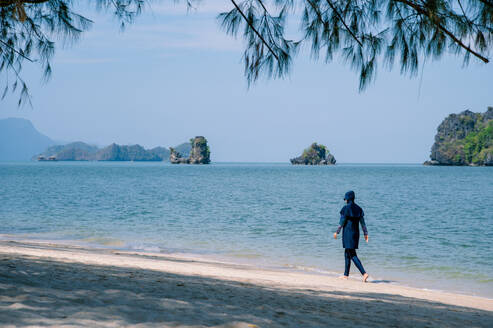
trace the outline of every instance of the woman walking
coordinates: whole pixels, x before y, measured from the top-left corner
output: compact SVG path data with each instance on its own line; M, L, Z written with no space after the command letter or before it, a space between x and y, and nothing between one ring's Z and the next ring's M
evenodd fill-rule
M363 276L363 282L366 282L369 276L364 269L362 263L358 258L356 252L358 248L360 234L359 229L359 224L361 224L366 242L368 242L368 234L364 218L364 211L354 202L355 198L355 193L352 191L348 191L345 195L344 199L347 204L341 209L340 214L341 214L339 226L337 230L334 234L334 238L337 239L337 235L343 230L342 241L343 247L345 250L345 269L344 276L341 278L347 279L349 275L351 260L352 260Z

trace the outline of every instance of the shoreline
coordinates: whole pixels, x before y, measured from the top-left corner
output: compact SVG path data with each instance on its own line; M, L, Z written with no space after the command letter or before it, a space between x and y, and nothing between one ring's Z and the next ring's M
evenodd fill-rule
M0 285L3 291L0 295L0 322L6 322L19 326L43 323L54 326L67 323L68 318L76 325L117 326L141 323L151 317L157 320L144 325L175 326L191 327L204 326L230 327L301 326L294 322L304 322L306 326L315 326L335 320L343 326L354 326L358 321L350 315L338 317L351 302L363 309L370 317L359 323L369 326L419 326L459 326L471 321L476 322L472 326L489 327L493 321L493 299L482 297L408 287L379 281L364 283L354 280L345 281L323 274L259 268L255 266L214 261L197 257L103 249L45 243L9 241L0 241ZM143 307L150 306L143 316L122 319L122 308L133 307L132 303L140 299ZM196 313L192 324L183 322L183 312L191 309L179 302L195 304L192 312ZM112 315L108 322L93 321L109 305ZM38 297L47 311L43 317L43 311L32 311L34 307L24 302L35 302ZM212 318L205 309L220 307L224 315ZM174 302L167 305L165 313L158 311L164 299L170 299ZM129 293L122 305L119 300L122 293ZM67 309L76 307L75 315L67 315ZM50 315L53 311L63 317L54 320ZM267 309L276 303L278 308L273 312ZM228 301L235 305L234 310L228 308ZM248 302L243 299L249 294ZM28 321L26 315L34 319ZM408 323L401 322L405 317ZM53 303L47 302L47 296ZM230 326L221 326L229 322ZM140 308L135 308L136 315Z
M145 249L124 247L124 242L115 239L103 244L90 240L54 239L34 238L28 235L0 234L0 246L2 242L13 242L21 244L53 245L59 247L71 247L90 250L95 250L136 254L152 256L160 256L205 262L245 266L255 268L262 270L269 270L298 273L310 275L324 276L332 279L341 276L342 273L339 271L301 264L281 263L273 263L270 259L261 257L251 258L243 256L236 256L228 253L200 252L196 252L190 249L162 249L156 246L149 249ZM370 273L370 281L420 290L448 293L459 295L472 296L489 299L493 300L493 295L488 291L479 292L475 289L470 289L463 286L459 288L453 281L443 284L439 287L433 287L433 280L430 280L425 283L422 281L415 281L415 277L394 271L393 274L384 276ZM360 281L360 274L353 268L353 273L349 276L349 281ZM447 288L455 285L455 289Z
M108 252L114 254L127 254L148 257L166 258L180 260L186 260L214 264L221 264L251 268L261 270L319 276L334 279L341 276L341 272L310 266L291 264L273 264L267 259L260 258L254 259L233 256L229 254L219 254L206 252L198 253L191 250L182 250L178 249L164 250L159 248L153 249L135 249L123 247L117 243L111 242L107 244L101 244L83 240L30 238L30 236L19 236L12 234L0 234L0 255L1 253L1 247L6 243L14 243L20 246L52 247L56 248L77 249L96 252ZM395 275L388 276L372 275L371 272L369 282L418 290L460 295L483 298L493 301L493 295L490 297L489 293L478 293L474 290L467 291L463 288L459 289L435 288L423 283L406 284L405 274L399 275L396 280ZM356 282L360 282L360 277L359 272L355 271L349 276L349 281Z

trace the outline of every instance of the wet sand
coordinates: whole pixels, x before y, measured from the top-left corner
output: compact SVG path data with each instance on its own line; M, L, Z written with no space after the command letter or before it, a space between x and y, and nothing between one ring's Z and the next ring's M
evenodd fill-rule
M346 281L325 275L283 270L269 270L252 266L215 262L204 259L165 254L151 254L31 242L0 241L0 327L49 326L122 327L126 326L149 327L361 327L493 327L493 299L405 287L381 281L371 281L367 284L354 280Z

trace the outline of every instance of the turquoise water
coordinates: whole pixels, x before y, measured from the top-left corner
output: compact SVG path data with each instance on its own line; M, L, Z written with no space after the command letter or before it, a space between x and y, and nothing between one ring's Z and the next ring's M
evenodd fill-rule
M418 165L340 165L329 167L307 167L284 164L215 164L207 166L174 166L161 163L58 163L0 163L0 232L4 237L35 238L47 240L62 240L107 247L162 252L182 252L267 266L316 271L329 274L342 273L344 262L341 241L332 239L332 234L337 227L343 195L349 189L355 190L358 204L364 208L371 243L360 242L359 256L372 277L382 283L389 281L419 287L450 290L493 297L493 168L469 167L426 167ZM352 276L359 277L353 265Z

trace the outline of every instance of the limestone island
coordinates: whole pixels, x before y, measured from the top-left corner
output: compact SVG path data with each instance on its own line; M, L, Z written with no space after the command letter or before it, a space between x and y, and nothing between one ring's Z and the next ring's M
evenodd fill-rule
M296 165L332 165L336 164L336 160L334 156L330 152L327 147L321 144L313 143L310 147L304 150L301 156L291 159L290 160L291 164Z
M169 160L171 164L210 164L210 150L205 137L201 136L198 136L190 140L191 144L191 149L190 154L188 158L182 156L182 154L175 149L170 147L170 155Z
M467 110L457 114L451 114L438 126L434 144L431 149L430 160L423 163L425 165L484 166L493 166L493 107L489 107L485 113L477 113Z

